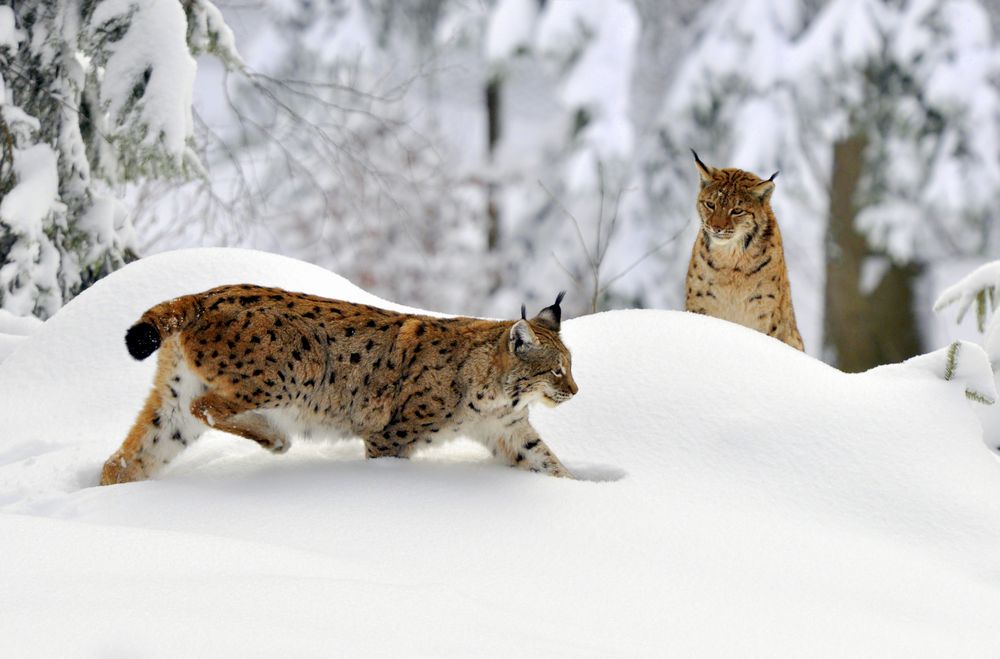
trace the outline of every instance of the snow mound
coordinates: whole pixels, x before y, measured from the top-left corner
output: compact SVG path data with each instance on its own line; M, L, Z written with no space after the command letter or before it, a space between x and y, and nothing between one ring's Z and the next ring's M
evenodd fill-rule
M568 481L527 474L495 464L470 443L457 443L412 460L364 460L358 443L295 443L286 456L270 455L246 440L209 432L156 481L95 488L101 463L118 446L146 395L154 365L129 359L121 337L141 312L159 300L225 283L253 282L395 308L325 270L286 258L242 250L189 250L143 258L82 293L22 344L0 367L0 550L8 567L0 591L0 635L12 655L184 655L352 654L495 655L858 656L995 656L1000 648L994 631L1000 605L1000 466L984 445L966 390L995 395L984 378L985 357L963 344L946 381L947 351L863 374L846 375L764 335L712 318L671 311L617 311L563 321L580 394L559 408L532 410L532 421L568 467L592 481Z
M17 316L4 309L0 309L0 363L27 337L42 325L42 321L32 316Z
M970 400L987 405L995 404L997 397L996 385L988 356L982 347L974 343L966 341L955 341L949 346L928 354L916 356L899 365L892 365L881 367L872 371L887 374L911 375L921 371L959 385L964 389L966 397Z

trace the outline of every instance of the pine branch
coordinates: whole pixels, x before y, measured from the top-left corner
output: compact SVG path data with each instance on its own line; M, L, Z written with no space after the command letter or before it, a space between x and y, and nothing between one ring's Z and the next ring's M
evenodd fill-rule
M959 341L954 341L949 347L947 352L946 359L944 378L946 381L950 381L953 377L957 364L957 357L960 350L961 344Z
M996 403L996 400L978 392L976 392L970 389L966 389L965 394L968 399L975 402L986 405L992 405Z

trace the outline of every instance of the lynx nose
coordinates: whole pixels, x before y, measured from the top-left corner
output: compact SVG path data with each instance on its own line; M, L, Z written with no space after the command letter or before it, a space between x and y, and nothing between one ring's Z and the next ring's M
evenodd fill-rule
M577 385L573 379L569 377L566 384L570 394L575 395L579 390Z

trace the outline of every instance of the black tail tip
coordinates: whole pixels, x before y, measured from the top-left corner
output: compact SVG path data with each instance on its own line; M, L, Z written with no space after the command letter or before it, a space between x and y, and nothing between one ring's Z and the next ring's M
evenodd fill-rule
M141 322L131 327L126 333L125 340L128 351L131 356L137 360L143 360L157 350L160 345L160 338L159 333L155 327L151 324L146 322Z

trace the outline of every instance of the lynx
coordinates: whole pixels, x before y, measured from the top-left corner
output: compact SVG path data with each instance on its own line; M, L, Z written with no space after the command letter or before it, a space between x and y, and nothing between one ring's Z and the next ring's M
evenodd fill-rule
M686 281L685 310L729 320L772 336L802 351L803 343L796 324L780 231L769 201L777 172L765 181L752 173L732 168L721 169L707 167L692 150L701 181L697 207L701 222L701 230L694 244Z
M209 428L242 436L277 454L289 449L291 434L325 433L362 438L368 457L408 457L414 449L460 434L479 441L513 467L569 478L570 474L529 423L529 404L538 401L554 405L567 401L579 391L571 373L571 356L560 337L562 295L533 318L514 321L492 321L461 317L441 318L405 314L311 295L249 285L233 285L177 298L150 308L125 335L129 353L140 361L159 349L158 365L151 393L122 446L104 463L102 485L149 479Z

